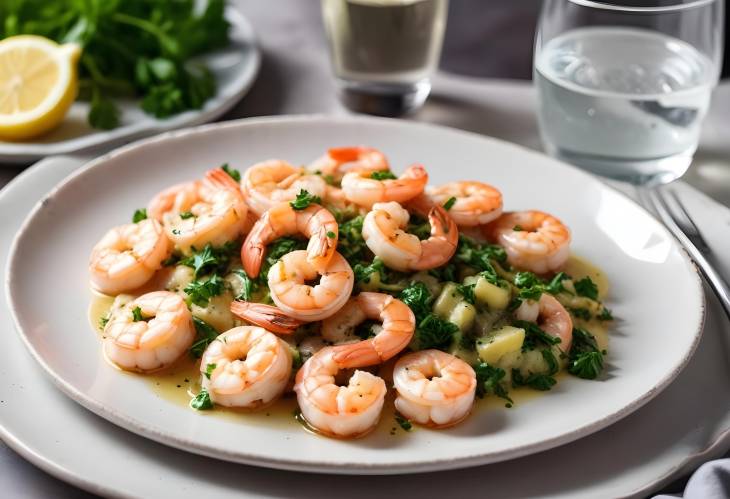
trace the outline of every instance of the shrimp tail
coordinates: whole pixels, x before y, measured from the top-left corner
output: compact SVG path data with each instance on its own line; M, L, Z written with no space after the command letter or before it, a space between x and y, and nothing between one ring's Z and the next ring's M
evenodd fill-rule
M337 162L342 163L356 161L359 157L362 151L362 147L340 147L338 148L332 148L328 149L327 153L331 159Z
M249 322L272 332L282 334L290 334L304 322L286 315L276 307L268 305L257 303L241 301L232 301L230 309L233 314Z
M375 343L371 340L367 340L352 344L347 344L333 347L333 360L343 369L347 368L362 367L379 364L386 360L376 348Z

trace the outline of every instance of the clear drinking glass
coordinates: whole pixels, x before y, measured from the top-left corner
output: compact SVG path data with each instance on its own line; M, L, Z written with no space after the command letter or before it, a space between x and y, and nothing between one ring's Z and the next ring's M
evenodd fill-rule
M338 83L341 102L354 111L387 116L396 116L420 108L430 92L431 86L429 79L439 61L447 15L448 0L322 0L322 13L329 43L333 70Z
M680 177L688 168L697 146L701 123L709 105L711 91L718 81L723 49L724 0L653 0L606 2L583 0L544 0L536 37L534 65L534 79L539 98L538 118L544 146L550 154L601 175L645 185L664 183Z

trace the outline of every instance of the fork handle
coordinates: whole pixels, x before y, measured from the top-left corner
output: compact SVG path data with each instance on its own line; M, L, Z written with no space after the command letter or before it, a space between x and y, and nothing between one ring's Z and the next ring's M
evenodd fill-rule
M657 198L659 196L654 189L649 188L645 190L656 212L663 223L684 248L701 272L719 300L728 318L730 319L730 289L727 284L707 259L703 253L697 248L676 223L665 207Z

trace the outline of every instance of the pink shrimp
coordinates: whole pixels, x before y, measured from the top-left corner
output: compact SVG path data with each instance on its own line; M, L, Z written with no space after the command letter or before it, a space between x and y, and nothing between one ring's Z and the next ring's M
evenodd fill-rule
M380 180L372 177L372 171L358 171L347 173L342 180L342 189L346 198L350 201L366 208L371 208L374 204L392 201L403 203L412 199L422 194L428 181L428 174L422 165L412 165L398 178Z

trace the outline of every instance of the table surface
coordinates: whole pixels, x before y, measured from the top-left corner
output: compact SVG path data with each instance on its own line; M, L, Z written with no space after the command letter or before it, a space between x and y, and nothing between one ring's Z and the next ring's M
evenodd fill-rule
M252 22L258 35L263 57L260 75L249 94L221 120L227 120L252 116L319 113L340 115L347 113L337 101L329 64L320 14L318 0L279 0L274 14L266 3L253 0L233 1ZM530 81L485 79L442 72L434 76L432 93L424 108L406 119L441 124L492 136L540 150L541 146L535 115L535 94ZM730 134L730 82L721 85L716 89L711 110L704 124L699 148L692 166L683 179L725 205L730 206L730 142L726 139ZM93 497L44 473L26 461L0 442L0 489L5 497ZM22 171L22 167L0 167L0 188ZM461 50L465 45L461 39L445 45L444 60L453 60L460 55L449 56L448 49Z

